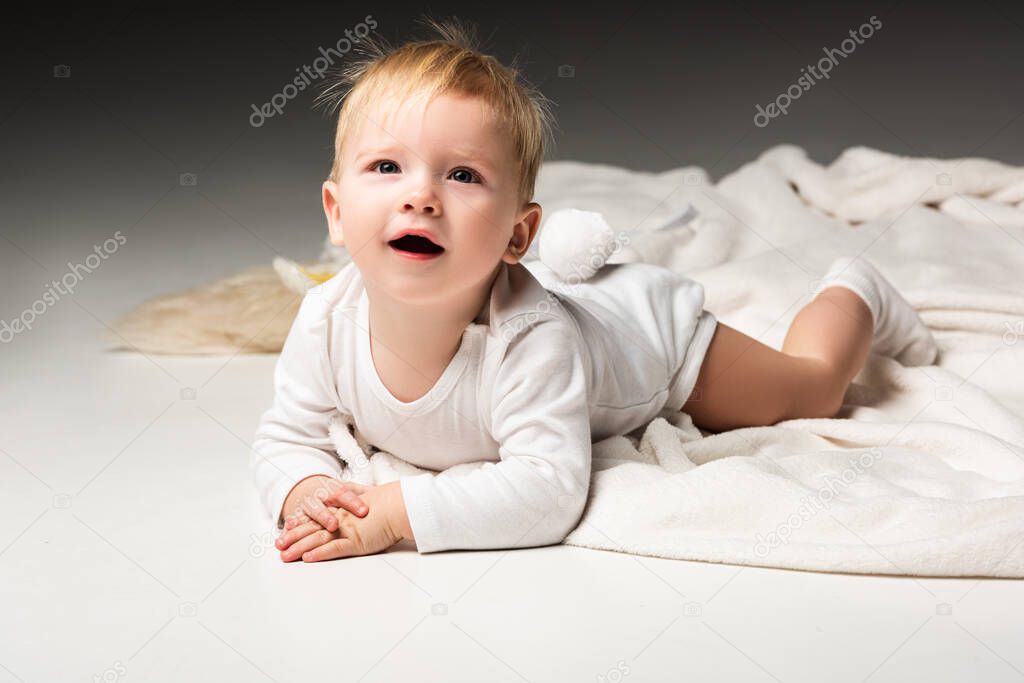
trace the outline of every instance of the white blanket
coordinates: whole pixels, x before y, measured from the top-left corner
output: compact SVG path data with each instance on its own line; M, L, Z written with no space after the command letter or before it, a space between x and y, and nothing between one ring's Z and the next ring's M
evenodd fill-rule
M833 257L863 253L899 288L933 330L941 352L936 366L907 368L873 354L847 393L843 413L836 419L791 420L772 426L704 435L685 414L668 412L635 432L595 443L590 498L579 526L564 540L567 544L660 557L813 570L905 575L1024 577L1024 170L981 159L908 159L865 148L850 148L827 168L809 160L800 148L783 144L714 184L696 166L652 174L596 164L551 161L542 168L537 194L546 214L565 206L601 212L615 230L629 231L632 246L645 260L681 271L706 285L706 306L722 322L779 349L789 325ZM422 470L378 452L360 480L382 482ZM655 230L691 202L700 215L682 228ZM353 454L353 444L338 443L339 455Z

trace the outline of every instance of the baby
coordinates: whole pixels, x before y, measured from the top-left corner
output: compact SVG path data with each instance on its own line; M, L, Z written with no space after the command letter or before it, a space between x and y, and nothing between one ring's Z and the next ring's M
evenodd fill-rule
M558 278L538 260L523 260L538 231L543 210L532 198L550 127L546 100L519 79L518 72L479 52L473 38L455 23L432 23L441 36L384 50L367 41L373 54L348 72L341 82L351 84L338 116L332 170L322 189L331 243L347 247L353 262L305 295L274 372L274 404L263 415L253 443L252 471L262 502L282 532L276 543L283 561L315 561L377 553L407 539L422 553L445 550L527 547L560 543L580 521L589 491L592 441L634 430L660 415L685 411L696 425L709 432L838 414L847 387L872 350L908 365L930 364L937 355L934 339L910 305L872 265L857 257L833 261L807 305L796 315L779 352L719 322L705 309L702 285L668 269L646 263L609 263L570 293L557 292ZM347 415L368 443L429 471L374 487L337 479L342 470L328 427L337 414ZM447 472L455 464L485 461L466 473Z

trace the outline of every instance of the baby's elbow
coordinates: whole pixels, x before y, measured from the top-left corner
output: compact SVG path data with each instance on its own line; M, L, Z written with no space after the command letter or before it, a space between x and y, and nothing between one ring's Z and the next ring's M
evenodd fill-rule
M549 513L554 520L550 526L551 538L550 543L561 543L579 525L587 500L587 489L577 489L567 490L558 495L553 507Z

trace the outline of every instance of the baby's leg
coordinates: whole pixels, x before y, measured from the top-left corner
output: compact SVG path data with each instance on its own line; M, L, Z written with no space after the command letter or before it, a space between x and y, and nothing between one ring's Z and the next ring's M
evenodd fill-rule
M694 391L682 408L700 428L714 432L741 427L770 425L785 419L831 417L839 411L848 385L864 364L873 340L873 320L871 309L857 294L843 287L829 287L821 292L797 314L788 331L780 352L719 322L699 372Z

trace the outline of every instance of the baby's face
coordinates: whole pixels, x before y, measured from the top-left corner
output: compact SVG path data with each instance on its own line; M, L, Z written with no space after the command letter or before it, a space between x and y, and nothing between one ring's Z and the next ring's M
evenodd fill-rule
M521 206L518 200L518 179L511 146L488 119L486 105L477 99L447 94L436 97L424 111L421 99L400 104L385 100L369 108L366 119L356 114L357 128L346 142L337 185L328 181L324 184L324 200L333 244L345 244L364 278L394 297L407 302L439 302L480 287L491 278L502 260L513 264L525 253L540 221L540 206L534 203ZM408 230L425 231L435 246L424 240L406 238L394 241Z

